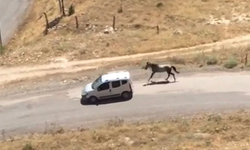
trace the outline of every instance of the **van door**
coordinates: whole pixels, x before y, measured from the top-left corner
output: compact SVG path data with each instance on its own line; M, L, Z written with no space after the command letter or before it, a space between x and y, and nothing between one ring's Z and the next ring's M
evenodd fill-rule
M111 89L110 86L110 82L108 82L101 84L97 89L97 95L96 96L100 99L104 99L112 97Z
M116 97L121 96L119 95L123 92L123 88L121 86L121 81L119 80L117 81L112 81L111 83L112 89L111 90L113 98L114 97Z
M127 90L125 91L133 92L133 90L132 86L128 80L122 80L122 83L123 89Z

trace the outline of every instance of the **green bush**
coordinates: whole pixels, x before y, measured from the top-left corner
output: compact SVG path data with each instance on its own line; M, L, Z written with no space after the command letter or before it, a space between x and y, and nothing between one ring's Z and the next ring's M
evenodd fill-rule
M224 64L224 67L228 69L230 69L236 67L238 65L238 61L234 58L232 58L228 59Z
M31 144L25 144L25 146L21 149L24 150L35 150L32 146Z
M121 7L120 7L117 12L120 13L124 12L123 11L123 8Z
M250 68L250 64L249 62L246 66L246 67Z
M68 16L70 16L74 14L75 12L75 6L74 8L73 4L71 4L68 10Z
M161 8L159 7L163 7L163 3L161 2L160 2L156 4L156 7Z
M207 62L206 60L207 65L216 65L218 63L218 59L216 57L212 56L208 57L207 58Z

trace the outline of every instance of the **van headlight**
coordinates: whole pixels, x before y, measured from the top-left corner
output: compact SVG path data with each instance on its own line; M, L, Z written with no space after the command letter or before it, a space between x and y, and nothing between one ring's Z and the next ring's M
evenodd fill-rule
M83 95L87 95L87 92L84 90L83 89L81 94Z

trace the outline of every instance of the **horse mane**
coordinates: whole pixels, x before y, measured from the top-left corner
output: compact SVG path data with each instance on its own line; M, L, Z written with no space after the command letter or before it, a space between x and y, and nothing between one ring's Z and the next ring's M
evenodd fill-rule
M160 66L158 64L154 63L149 63L153 66Z

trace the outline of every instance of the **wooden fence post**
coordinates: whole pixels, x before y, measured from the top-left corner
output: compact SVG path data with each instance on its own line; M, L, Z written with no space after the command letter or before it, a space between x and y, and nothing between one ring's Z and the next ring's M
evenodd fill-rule
M43 15L44 13L46 23L44 33L44 35L47 35L48 34L48 30L49 26L47 14L44 12Z
M75 16L76 28L77 30L79 28L79 24L77 16Z
M2 29L1 21L0 23L0 48L4 47L3 46L2 35L1 29Z
M6 139L5 130L3 129L2 130L2 134L1 132L4 142Z
M159 26L157 24L156 28L157 30L157 34L161 33L160 32Z
M248 63L248 52L246 51L244 65L245 63L245 67Z
M113 30L115 30L116 21L116 17L114 15L113 17Z
M66 16L65 11L64 0L61 1L62 8L62 12L63 16Z
M0 50L3 46L2 37L1 26L0 24Z
M61 0L58 0L59 6L60 15L62 15L62 5Z

